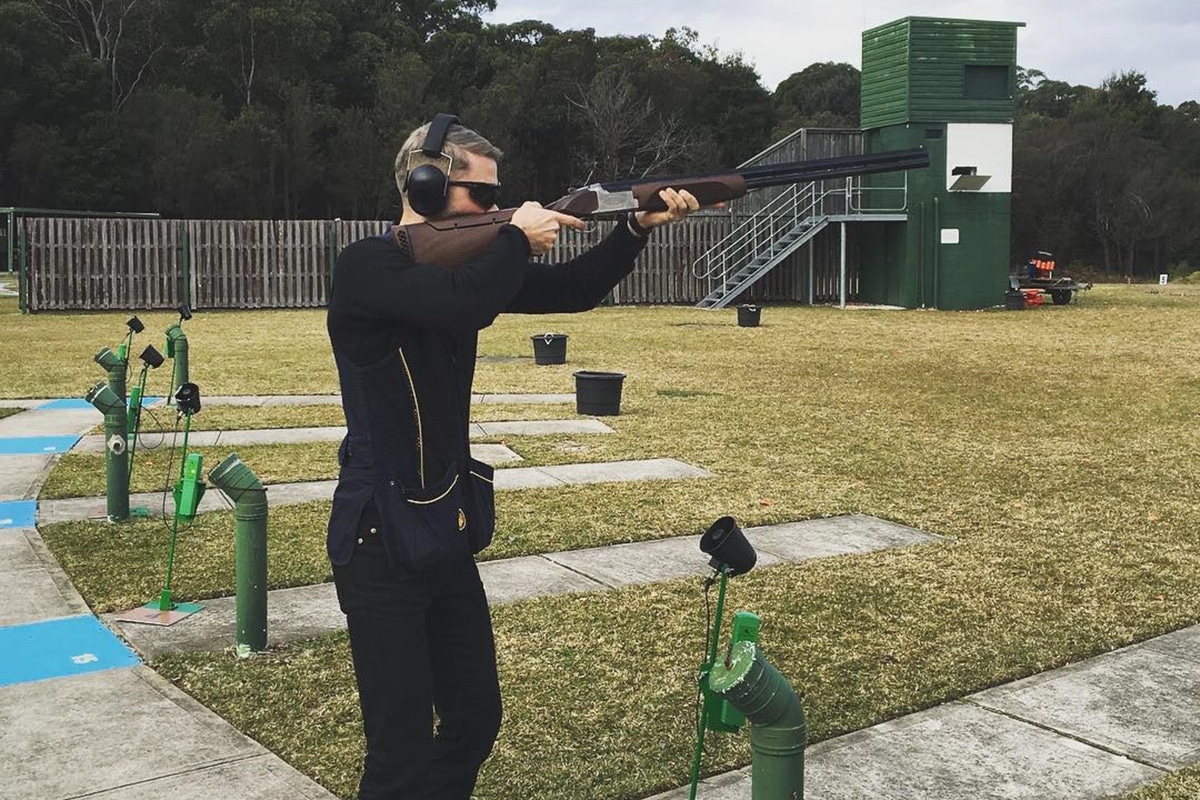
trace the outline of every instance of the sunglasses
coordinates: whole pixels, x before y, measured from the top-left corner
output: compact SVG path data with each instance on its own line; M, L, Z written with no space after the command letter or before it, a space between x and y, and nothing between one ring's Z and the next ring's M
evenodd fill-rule
M449 186L458 186L466 188L471 199L481 208L488 209L497 205L500 197L501 184L469 181L452 181L447 182Z

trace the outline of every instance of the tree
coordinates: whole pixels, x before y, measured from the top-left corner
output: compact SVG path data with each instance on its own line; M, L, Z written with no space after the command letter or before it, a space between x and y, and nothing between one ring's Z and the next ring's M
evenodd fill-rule
M847 63L824 62L813 64L781 81L772 96L777 122L774 128L774 138L778 139L802 127L859 128L861 77L859 70Z
M76 46L82 49L90 59L103 66L107 75L111 110L115 113L124 105L142 81L152 61L163 45L155 29L161 10L160 0L33 0L34 5Z

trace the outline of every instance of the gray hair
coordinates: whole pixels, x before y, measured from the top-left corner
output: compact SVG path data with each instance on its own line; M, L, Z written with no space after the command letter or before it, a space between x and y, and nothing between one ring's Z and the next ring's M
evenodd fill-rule
M452 124L448 129L443 145L443 150L452 160L450 175L461 174L464 168L467 153L499 161L503 155L502 151L477 132L458 124ZM404 185L410 169L423 164L432 164L445 170L445 159L427 156L420 152L431 123L427 123L412 131L397 154L394 163L395 182L400 194L404 194Z

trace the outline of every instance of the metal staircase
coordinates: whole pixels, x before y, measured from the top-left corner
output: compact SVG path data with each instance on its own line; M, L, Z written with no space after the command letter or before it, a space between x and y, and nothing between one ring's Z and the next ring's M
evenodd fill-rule
M692 266L693 276L706 282L707 294L695 307L715 310L724 308L786 258L811 240L832 222L883 221L904 221L907 202L907 175L903 185L896 187L862 187L860 178L847 178L844 182L822 181L788 187L754 214L735 227L730 234L695 260ZM868 191L878 194L899 193L899 205L884 207L878 201L867 203L864 198Z
M693 273L697 278L708 281L709 294L696 305L700 308L722 309L784 259L809 241L829 224L829 215L821 213L823 201L829 192L819 192L818 182L788 187L762 209L733 230L730 235L697 259L693 265ZM833 193L844 197L844 190Z

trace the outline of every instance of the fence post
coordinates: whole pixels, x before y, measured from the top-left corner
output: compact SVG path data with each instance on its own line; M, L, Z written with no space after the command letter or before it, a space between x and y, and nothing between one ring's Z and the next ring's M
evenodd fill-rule
M25 314L30 313L29 305L30 283L27 265L27 250L24 226L18 226L17 230L18 240L18 256L20 268L20 275L18 289L20 311Z
M187 223L184 221L183 225L181 239L181 268L182 284L180 290L180 299L181 303L191 306L190 281L190 240L188 232Z
M325 290L327 297L330 290L333 278L333 275L338 249L337 221L328 223L327 231L327 252L328 266Z

